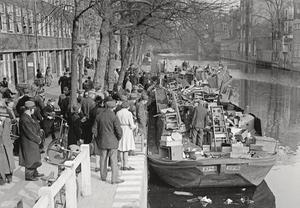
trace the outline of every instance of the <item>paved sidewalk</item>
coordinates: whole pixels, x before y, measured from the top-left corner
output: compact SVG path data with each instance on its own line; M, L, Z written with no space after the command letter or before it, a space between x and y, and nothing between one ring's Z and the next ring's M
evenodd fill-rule
M147 173L146 158L144 154L137 155L129 157L129 165L136 169L132 171L119 171L119 177L125 180L125 182L120 184L114 185L110 184L110 171L107 178L109 182L104 182L100 180L100 173L92 172L92 195L87 197L81 198L79 201L78 208L146 208L147 200Z

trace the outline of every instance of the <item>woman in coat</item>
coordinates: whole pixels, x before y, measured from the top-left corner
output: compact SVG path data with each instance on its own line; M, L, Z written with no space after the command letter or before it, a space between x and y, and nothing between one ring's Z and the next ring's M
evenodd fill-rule
M21 115L19 123L20 131L20 147L19 160L20 166L25 166L25 180L30 181L36 181L40 177L44 175L37 172L37 168L42 165L39 145L41 144L40 131L40 127L38 123L31 117L33 115L35 106L34 102L30 101L25 101L25 112Z
M12 179L13 170L15 169L15 164L13 154L13 142L11 138L10 139L11 120L8 118L4 117L0 117L0 178L1 178L3 182L6 182L10 183Z
M133 116L131 112L129 110L130 106L129 102L126 101L121 104L122 109L117 112L117 116L121 124L122 132L123 130L123 135L119 143L118 151L119 150L120 151L122 167L120 168L123 170L134 170L134 168L128 166L128 152L132 150L135 150L135 143L134 139L133 130L137 127L134 123Z

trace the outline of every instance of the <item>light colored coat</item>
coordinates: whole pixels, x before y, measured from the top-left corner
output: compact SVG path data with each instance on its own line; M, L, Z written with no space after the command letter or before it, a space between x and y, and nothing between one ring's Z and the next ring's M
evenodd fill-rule
M117 116L121 124L122 132L123 130L123 135L119 143L119 147L118 150L121 151L127 151L134 150L135 148L135 143L134 138L133 131L136 127L136 125L134 123L133 116L131 112L127 109L125 108L123 108L117 112Z

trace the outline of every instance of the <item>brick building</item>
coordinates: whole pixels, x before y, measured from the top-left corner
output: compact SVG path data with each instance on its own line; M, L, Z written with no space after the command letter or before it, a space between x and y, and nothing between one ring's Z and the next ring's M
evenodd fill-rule
M40 68L43 74L47 66L49 66L54 76L60 76L65 68L70 65L71 45L71 32L70 9L66 0L49 0L45 1L37 0L0 0L0 80L3 77L8 77L10 83L15 84L33 81L37 69Z

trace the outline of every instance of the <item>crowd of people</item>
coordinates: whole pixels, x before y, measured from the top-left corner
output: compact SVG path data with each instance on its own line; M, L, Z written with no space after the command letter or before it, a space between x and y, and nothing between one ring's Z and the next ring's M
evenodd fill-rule
M107 181L108 164L112 172L111 184L124 182L118 176L118 170L129 171L135 169L128 164L128 157L135 152L135 141L138 137L144 140L147 135L147 105L148 97L146 89L150 86L151 80L145 73L138 77L131 67L125 74L126 83L123 89L111 91L101 91L94 89L93 81L90 76L83 84L83 90L78 90L77 103L73 105L70 104L71 81L70 73L67 69L58 82L61 90L61 94L57 101L52 98L46 100L43 86L39 86L35 88L34 92L28 88L24 88L17 99L5 98L0 105L0 144L0 179L1 183L10 182L13 171L15 167L13 155L18 155L20 165L25 167L25 180L30 181L35 181L44 175L36 170L42 165L41 158L41 154L45 153L44 148L45 139L51 136L52 140L57 139L54 126L55 118L58 113L66 120L69 127L67 142L68 146L73 145L90 144L91 149L91 153L100 157L98 168L102 181ZM5 85L6 78L0 84L0 86ZM37 73L37 79L41 78L41 74ZM12 140L12 134L18 139ZM11 126L15 127L12 131ZM127 88L130 83L131 87Z

